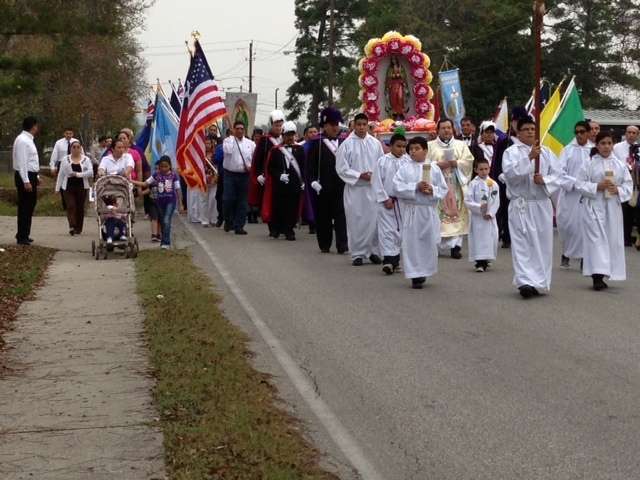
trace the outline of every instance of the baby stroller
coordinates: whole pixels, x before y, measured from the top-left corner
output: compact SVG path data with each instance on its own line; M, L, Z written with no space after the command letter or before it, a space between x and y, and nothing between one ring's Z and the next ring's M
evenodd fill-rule
M118 250L123 250L126 258L135 258L140 250L133 231L133 219L135 211L135 205L132 185L125 177L118 175L108 175L98 179L94 185L95 193L95 209L97 218L99 239L97 243L92 240L92 254L96 260L108 258L108 253ZM107 234L106 221L116 215L126 230L126 241L122 231L107 244Z

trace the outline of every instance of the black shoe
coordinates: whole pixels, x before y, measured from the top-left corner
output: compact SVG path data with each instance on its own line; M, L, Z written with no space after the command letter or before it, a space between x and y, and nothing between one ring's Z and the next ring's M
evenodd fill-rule
M369 259L371 262L372 263L378 265L382 264L382 260L381 259L378 255L374 254L373 254L371 255L370 255Z
M230 232L232 229L230 225L226 223L224 225L224 231L226 232Z
M337 248L337 253L341 255L342 255L348 252L348 249L344 248Z
M531 289L534 297L535 296L540 296L540 293L535 287L531 287Z
M508 241L503 241L502 246L503 249L509 249L510 247L510 242Z
M392 264L384 264L382 268L382 271L387 275L392 275L394 272L394 268Z
M560 267L566 269L570 268L570 259L564 255L562 255L561 258L561 262Z
M220 227L222 226L223 222L223 220L218 220L215 225L215 226L219 228Z
M352 262L352 266L362 266L363 264L364 263L362 258L355 258Z
M71 229L70 231L69 229L69 234L72 236L76 235L75 234L75 230Z
M17 245L19 245L30 246L32 244L27 240L18 240L16 241Z
M269 236L275 239L278 239L279 237L279 233L272 231L270 231Z
M235 232L236 235L247 235L247 232L243 229L236 229Z
M415 277L417 278L412 278L412 288L415 289L422 289L426 281L426 277Z
M593 289L596 291L600 291L609 287L608 286L603 280L604 276L599 274L594 274L593 276L592 274L593 284Z
M316 234L316 230L315 226L310 226L309 229L309 234L314 235L312 234Z
M295 241L296 239L294 234L288 234L290 235L286 235L286 237L285 237L287 241Z
M27 241L30 245L32 243L35 241L31 238L28 238Z
M451 249L451 258L457 259L461 259L462 258L461 249L459 246L457 246Z
M536 294L534 293L535 289L529 285L525 285L518 288L521 296L526 299L528 299L534 296Z
M328 248L322 248L320 249L321 253L330 253L330 249Z

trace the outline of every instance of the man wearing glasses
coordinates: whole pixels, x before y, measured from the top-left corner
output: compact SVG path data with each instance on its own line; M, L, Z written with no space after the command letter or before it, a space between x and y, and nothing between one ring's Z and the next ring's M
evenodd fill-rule
M575 138L563 150L559 158L560 167L565 175L559 194L556 216L558 230L562 243L561 268L570 268L570 258L582 258L582 240L580 214L580 207L581 193L575 189L576 178L581 170L587 166L590 161L590 153L593 143L589 140L591 129L589 122L580 120L574 127Z

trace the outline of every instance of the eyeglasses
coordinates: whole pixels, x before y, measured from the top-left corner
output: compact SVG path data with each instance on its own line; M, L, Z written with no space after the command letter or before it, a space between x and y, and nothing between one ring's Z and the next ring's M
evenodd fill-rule
M582 130L575 130L575 134L583 134L587 133L587 130L580 129Z

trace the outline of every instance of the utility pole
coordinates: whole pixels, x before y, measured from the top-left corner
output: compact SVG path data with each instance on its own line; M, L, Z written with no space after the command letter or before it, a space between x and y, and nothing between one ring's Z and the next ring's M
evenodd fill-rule
M328 97L329 105L333 105L333 92L335 80L334 53L336 43L335 20L335 0L329 0L329 11L330 17L329 26L330 30L328 60Z
M276 88L275 89L275 108L277 111L278 107L278 95L279 87L278 87Z
M252 93L253 71L253 40L251 40L249 47L249 93Z

